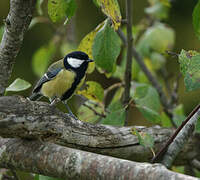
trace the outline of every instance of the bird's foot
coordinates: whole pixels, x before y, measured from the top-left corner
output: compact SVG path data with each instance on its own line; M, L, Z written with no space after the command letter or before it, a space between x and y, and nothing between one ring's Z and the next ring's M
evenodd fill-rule
M54 106L55 105L59 102L60 102L60 98L55 98L51 101L50 106Z
M78 120L78 118L72 113L65 113L66 115L71 117L76 120Z

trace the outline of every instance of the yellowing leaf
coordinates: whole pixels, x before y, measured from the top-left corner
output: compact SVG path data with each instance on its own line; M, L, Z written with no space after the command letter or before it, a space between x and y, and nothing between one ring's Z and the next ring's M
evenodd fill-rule
M78 50L81 51L82 51L88 54L91 59L93 59L92 54L92 48L93 42L97 32L102 28L105 23L105 21L103 21L103 22L99 24L96 28L85 36L81 41L78 47ZM88 68L87 73L92 73L94 71L95 67L95 63L93 62L91 63L89 63L89 67Z
M88 81L86 82L87 88L81 91L78 91L77 93L84 96L85 97L91 100L98 102L102 102L104 95L104 91L102 87L99 83L92 81Z
M120 9L118 3L118 1L116 0L97 0L98 5L100 6L104 14L108 16L112 20L113 24L115 30L117 30L121 23L121 14Z
M95 123L100 117L101 116L97 116L94 111L93 111L88 107L90 107L100 114L104 114L104 110L103 106L99 106L95 104L97 103L90 103L94 101L86 101L84 104L86 105L81 105L79 109L78 110L78 116L80 120L91 123Z

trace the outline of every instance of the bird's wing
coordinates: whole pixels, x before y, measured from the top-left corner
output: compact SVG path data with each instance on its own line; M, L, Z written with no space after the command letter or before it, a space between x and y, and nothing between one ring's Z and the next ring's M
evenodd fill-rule
M60 60L54 63L49 67L47 71L41 78L37 83L33 90L33 93L37 93L39 92L41 88L44 83L49 81L51 80L64 68L63 59Z

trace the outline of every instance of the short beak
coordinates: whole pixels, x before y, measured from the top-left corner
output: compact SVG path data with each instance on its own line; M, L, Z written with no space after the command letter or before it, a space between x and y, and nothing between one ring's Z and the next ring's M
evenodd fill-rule
M90 59L88 59L87 62L94 62L94 60Z

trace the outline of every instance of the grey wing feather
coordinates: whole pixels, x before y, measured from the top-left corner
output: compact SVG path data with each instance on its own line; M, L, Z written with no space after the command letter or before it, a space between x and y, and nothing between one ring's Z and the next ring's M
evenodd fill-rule
M33 90L33 93L37 93L39 92L41 88L44 83L49 81L53 79L64 67L63 63L63 59L60 60L54 63L49 67L47 71L37 83Z

